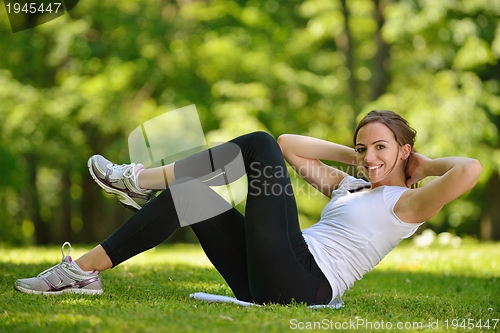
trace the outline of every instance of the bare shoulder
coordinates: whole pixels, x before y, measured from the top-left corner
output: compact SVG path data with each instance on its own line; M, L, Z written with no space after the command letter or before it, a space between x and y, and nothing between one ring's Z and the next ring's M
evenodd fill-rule
M437 176L423 187L406 191L400 198L394 209L397 216L403 221L411 223L420 223L426 221L435 215L441 210L443 206L454 200L474 187L477 182L482 169L480 162L474 159L459 157L448 157L428 161L425 165L425 176Z
M414 189L410 189L404 192L401 196L396 203L394 207L394 212L399 219L404 222L409 223L421 223L426 221L436 214L440 211L442 207L436 207L431 210L422 210L418 202L419 195L423 194L422 193L422 188L418 188Z

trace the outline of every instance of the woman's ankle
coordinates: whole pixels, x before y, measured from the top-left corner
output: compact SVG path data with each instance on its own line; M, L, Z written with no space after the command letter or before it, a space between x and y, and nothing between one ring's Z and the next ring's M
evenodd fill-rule
M102 246L99 245L94 248L80 257L74 262L84 271L96 271L94 270L103 271L108 269L113 266L111 260Z
M173 163L160 167L149 169L144 169L140 171L137 176L137 187L142 190L163 190L167 188L169 183L175 181L174 170L174 163Z

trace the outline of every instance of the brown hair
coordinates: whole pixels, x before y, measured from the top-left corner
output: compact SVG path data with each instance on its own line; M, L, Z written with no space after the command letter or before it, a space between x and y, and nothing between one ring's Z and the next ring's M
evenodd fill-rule
M401 147L407 144L409 144L411 148L411 152L417 152L414 148L415 138L417 133L416 130L411 127L405 119L393 111L387 110L375 111L377 110L372 110L360 121L355 131L353 141L355 146L357 142L357 134L362 127L370 123L378 122L387 126L393 133L396 140ZM405 169L411 155L406 159Z
M397 142L401 146L405 146L403 145L408 144L412 147L412 152L415 152L414 148L415 138L417 133L416 130L409 126L408 122L398 114L392 111L388 110L384 110L380 111L372 110L360 121L355 131L353 139L355 146L356 144L357 134L362 127L370 123L378 122L383 124L387 126L393 133Z

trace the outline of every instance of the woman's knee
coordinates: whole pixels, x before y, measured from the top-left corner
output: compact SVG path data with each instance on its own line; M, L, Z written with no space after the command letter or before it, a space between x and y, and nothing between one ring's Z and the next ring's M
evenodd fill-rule
M273 136L266 132L262 131L257 131L239 137L235 139L235 143L241 147L239 148L248 147L252 147L255 149L269 149L269 147L279 147L276 140Z
M266 143L276 143L276 139L273 136L266 132L262 131L257 131L248 134L252 141L265 144Z

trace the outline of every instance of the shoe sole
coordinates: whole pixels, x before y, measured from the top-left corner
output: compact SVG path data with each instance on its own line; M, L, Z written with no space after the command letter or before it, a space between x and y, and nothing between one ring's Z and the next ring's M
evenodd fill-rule
M90 294L94 295L103 293L102 289L97 290L87 289L66 289L59 291L38 291L30 289L27 289L19 286L15 286L15 289L22 292L27 294L31 294L56 295L65 293L82 294Z
M88 163L87 163L90 174L94 180L105 192L116 195L122 199L118 201L126 208L135 212L143 208L137 204L132 198L123 192L115 189L102 182L93 171L92 162L92 158L89 158Z

